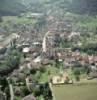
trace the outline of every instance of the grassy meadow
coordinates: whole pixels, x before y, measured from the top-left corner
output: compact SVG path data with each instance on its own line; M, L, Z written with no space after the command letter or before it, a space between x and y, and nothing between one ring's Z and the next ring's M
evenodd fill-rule
M97 100L97 84L89 84L87 85L71 85L57 86L53 86L54 96L55 94L55 100Z

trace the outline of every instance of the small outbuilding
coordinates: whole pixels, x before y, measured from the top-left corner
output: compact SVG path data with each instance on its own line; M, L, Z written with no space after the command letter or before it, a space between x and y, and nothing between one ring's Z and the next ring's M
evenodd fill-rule
M71 81L69 77L66 73L62 75L54 76L52 79L52 84L54 85L58 85L67 83L71 84L69 83L73 83L72 80Z
M30 52L30 48L26 47L24 48L23 48L22 52L25 53L29 53Z
M31 94L27 96L22 99L23 100L36 100L36 98Z

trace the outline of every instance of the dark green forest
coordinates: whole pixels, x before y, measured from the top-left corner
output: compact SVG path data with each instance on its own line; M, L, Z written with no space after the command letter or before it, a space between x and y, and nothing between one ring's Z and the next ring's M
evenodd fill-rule
M68 11L76 13L85 14L89 14L93 15L97 14L97 0L0 0L0 15L17 15L21 13L22 12L30 11L35 12L46 12L52 8L53 9L58 9L58 10L60 9L64 11Z
M0 15L16 15L20 14L20 13L25 11L25 6L19 1L21 0L0 0Z

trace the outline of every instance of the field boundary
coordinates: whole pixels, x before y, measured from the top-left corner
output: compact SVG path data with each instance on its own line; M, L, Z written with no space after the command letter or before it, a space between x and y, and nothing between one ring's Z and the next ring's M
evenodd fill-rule
M57 85L59 84L53 85L52 86L52 87L57 86L55 87L65 86L69 86L69 85L73 86L77 86L88 85L97 85L97 82L93 83L80 83L68 84L63 84Z

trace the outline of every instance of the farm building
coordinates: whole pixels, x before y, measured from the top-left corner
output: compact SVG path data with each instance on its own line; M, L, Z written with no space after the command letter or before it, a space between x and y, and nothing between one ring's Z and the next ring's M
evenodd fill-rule
M67 73L66 73L62 75L54 76L52 79L52 84L54 85L58 85L68 83L73 83L70 79Z

